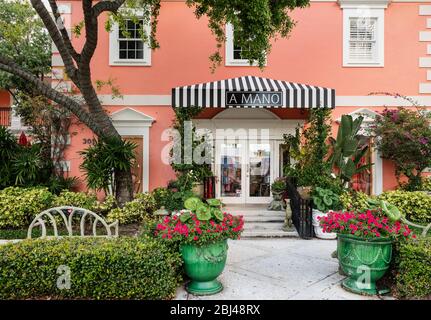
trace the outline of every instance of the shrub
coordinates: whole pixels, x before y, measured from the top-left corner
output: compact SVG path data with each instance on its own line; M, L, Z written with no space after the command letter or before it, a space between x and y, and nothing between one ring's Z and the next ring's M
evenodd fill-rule
M25 240L19 243L0 246L0 299L20 299L46 297L62 299L75 298L98 299L164 299L173 298L180 281L180 275L181 260L179 254L171 251L163 244L147 237L138 238L124 238L115 239L97 238L70 238L51 240ZM62 264L70 269L70 289L58 289L57 282L60 275L66 273L58 271Z
M51 207L53 196L46 188L37 188L39 187L29 188L9 187L0 191L0 228L14 228L27 227L33 218L42 211Z
M340 195L340 201L343 208L344 209L348 210L361 211L368 209L368 204L367 200L369 199L369 196L362 192L353 191L349 192L345 192Z
M400 245L399 254L397 264L397 273L395 278L396 282L397 293L400 297L411 298L420 298L431 297L431 239L428 238L420 241L416 241L405 243Z
M114 221L118 219L119 223L122 224L140 223L141 222L152 217L152 214L157 208L156 202L152 194L148 193L141 193L137 194L134 200L125 204L124 208L116 208L110 211L107 217L108 221Z
M72 206L87 209L93 211L95 207L96 209L97 203L98 205L96 195L92 194L88 194L83 192L74 192L63 190L59 195L55 197L53 202L53 206Z
M162 206L166 207L167 206L167 202L169 195L170 191L166 188L161 187L154 189L151 193L154 198L156 205L157 208L161 208Z
M431 196L423 192L419 191L414 192L402 191L390 191L382 194L377 198L380 200L385 200L394 205L405 215L407 219L413 222L424 223L431 223Z

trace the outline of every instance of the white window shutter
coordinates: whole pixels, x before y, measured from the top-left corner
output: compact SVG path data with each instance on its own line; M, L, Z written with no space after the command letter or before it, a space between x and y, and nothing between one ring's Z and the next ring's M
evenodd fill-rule
M378 57L377 46L377 18L366 18L362 17L360 18L350 18L349 25L349 57L350 61L361 62L372 62L376 61Z

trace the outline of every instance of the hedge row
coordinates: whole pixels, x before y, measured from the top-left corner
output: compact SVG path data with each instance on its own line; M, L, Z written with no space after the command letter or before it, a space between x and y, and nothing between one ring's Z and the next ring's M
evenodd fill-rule
M82 192L63 191L57 196L49 192L47 188L41 187L24 188L18 187L8 187L0 191L0 229L10 229L27 228L34 216L47 209L59 206L73 206L87 209L102 215L107 216L110 221L118 219L121 224L126 224L140 222L145 218L151 215L151 213L159 207L151 193L144 193L136 195L136 199L130 202L122 209L115 208L116 202L114 197L109 196L102 202L98 201L95 195Z
M166 299L173 298L181 279L180 273L181 261L179 254L173 251L161 243L145 237L140 239L132 238L109 239L103 238L66 238L59 240L26 240L18 243L0 246L0 299L52 298L59 299ZM70 279L70 288L68 288L67 279ZM70 269L70 277L67 275Z
M395 278L397 293L401 298L431 298L431 238L427 238L419 241L413 241L400 245L396 265L397 273Z
M376 197L378 199L385 200L399 208L402 213L404 213L408 220L415 222L424 224L431 223L431 196L425 192L419 191L413 192L396 190L398 191L387 191ZM354 210L365 210L367 207L367 202L368 196L361 192L356 192L352 193L346 193L341 195L340 199L345 209L350 208Z

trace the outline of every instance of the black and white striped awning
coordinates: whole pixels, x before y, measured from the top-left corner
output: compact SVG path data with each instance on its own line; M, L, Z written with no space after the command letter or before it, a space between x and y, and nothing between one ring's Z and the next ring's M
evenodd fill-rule
M335 108L335 90L333 89L308 85L252 76L245 76L234 78L217 81L178 87L172 89L172 107L187 107L191 106L224 108L236 107L255 108Z

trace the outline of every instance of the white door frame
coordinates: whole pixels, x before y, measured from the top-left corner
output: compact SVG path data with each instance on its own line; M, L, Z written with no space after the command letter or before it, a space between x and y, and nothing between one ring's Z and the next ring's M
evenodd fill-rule
M133 136L137 137L141 136L143 140L143 163L142 168L143 172L142 179L142 192L149 192L149 178L150 172L149 167L150 133L150 128L154 120L153 118L132 108L127 107L111 114L111 118L115 128L121 136Z

